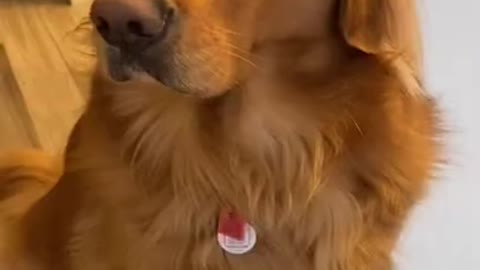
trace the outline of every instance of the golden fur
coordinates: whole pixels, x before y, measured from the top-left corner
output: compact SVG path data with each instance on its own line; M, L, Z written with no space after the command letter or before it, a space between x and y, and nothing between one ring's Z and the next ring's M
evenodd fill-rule
M214 60L188 63L199 69L184 70L189 84L201 84L197 92L187 96L163 89L153 82L132 81L120 84L110 81L100 70L95 74L89 106L75 127L66 150L63 172L58 183L49 190L60 171L59 166L34 153L7 155L0 167L0 268L14 270L207 269L268 270L379 270L392 269L391 253L410 210L424 193L438 158L436 139L438 132L434 105L422 88L420 49L413 0L241 0L169 0L186 14L195 8L195 17L217 27L185 31L189 40L180 44L178 56L198 53L197 36L216 37ZM252 252L241 256L226 255L216 243L216 229L219 211L230 207L249 220L258 231L258 244ZM220 66L223 73L209 82L199 82L199 70ZM8 192L15 185L22 185L23 189ZM232 43L238 50L227 51Z

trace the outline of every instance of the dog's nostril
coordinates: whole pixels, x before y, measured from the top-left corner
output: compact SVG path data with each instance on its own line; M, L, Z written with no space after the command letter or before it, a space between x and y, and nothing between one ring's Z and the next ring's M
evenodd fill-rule
M141 22L132 20L127 22L127 29L130 34L141 37L149 37L153 36L152 34L147 32L144 26Z
M166 21L171 20L172 18L175 14L175 10L172 8L168 8L165 14L164 19Z
M110 31L110 26L106 19L105 19L102 17L98 17L94 19L94 23L97 30L102 34L108 34Z

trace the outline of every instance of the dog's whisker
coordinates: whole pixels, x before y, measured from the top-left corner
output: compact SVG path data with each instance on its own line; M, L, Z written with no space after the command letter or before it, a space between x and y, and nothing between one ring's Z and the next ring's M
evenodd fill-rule
M251 52L246 50L239 47L228 42L226 42L222 44L222 45L237 52L245 55L245 57L255 58L254 57L256 56Z
M244 35L239 32L235 32L227 29L222 28L219 26L206 25L204 29L213 34L217 34L231 36L240 37Z
M249 59L243 56L232 51L226 51L224 52L231 56L232 56L248 64L252 67L254 68L258 68L257 64L252 61Z
M215 68L215 65L210 65L206 64L205 66L211 73L219 78L225 77L227 75L225 71L223 71L220 69ZM196 54L197 58L201 61L203 62L207 62L211 60L213 54L206 50L205 49L202 53Z
M235 31L227 28L227 27L219 25L220 24L214 24L210 22L208 22L204 19L200 17L196 17L202 25L207 31L211 31L212 33L223 34L234 36L245 36L241 32Z

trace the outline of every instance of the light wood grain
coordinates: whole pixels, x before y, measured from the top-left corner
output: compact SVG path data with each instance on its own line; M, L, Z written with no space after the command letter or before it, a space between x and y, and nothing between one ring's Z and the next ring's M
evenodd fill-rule
M95 62L94 50L91 45L91 28L86 19L90 0L74 0L71 6L46 1L10 1L2 0L0 6L0 43L4 46L9 68L5 67L3 72L11 75L3 77L15 82L15 87L10 83L0 84L0 98L4 99L0 103L0 139L0 151L4 150L6 138L19 137L17 145L26 147L37 146L55 154L63 149L70 130L85 105L90 75ZM24 127L25 118L31 118L32 127L27 132Z
M15 148L32 147L38 147L39 145L38 139L34 130L33 123L24 102L24 99L11 70L10 64L6 52L2 46L0 46L0 106L2 113L0 120L0 149L9 150L14 150Z

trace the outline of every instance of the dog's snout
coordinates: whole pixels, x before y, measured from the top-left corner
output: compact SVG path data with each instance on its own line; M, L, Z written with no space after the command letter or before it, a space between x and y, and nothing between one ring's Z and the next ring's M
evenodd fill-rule
M135 50L140 50L153 43L160 41L165 30L167 16L154 2L154 0L94 0L91 10L91 19L100 34L106 42L113 46L124 49Z

